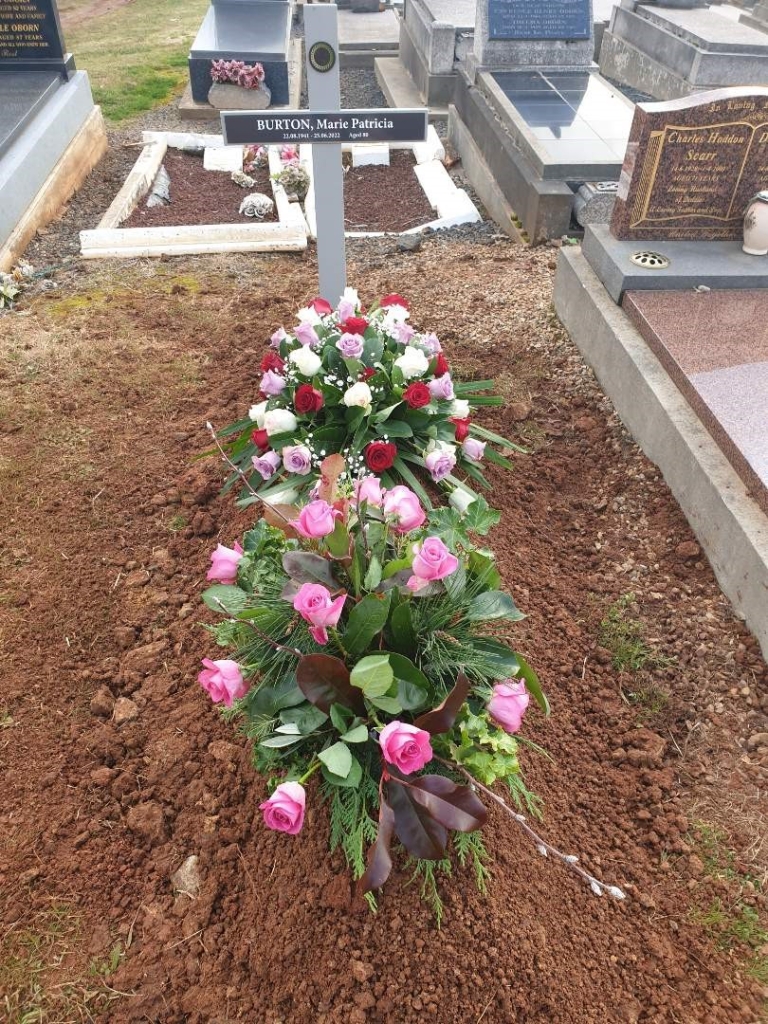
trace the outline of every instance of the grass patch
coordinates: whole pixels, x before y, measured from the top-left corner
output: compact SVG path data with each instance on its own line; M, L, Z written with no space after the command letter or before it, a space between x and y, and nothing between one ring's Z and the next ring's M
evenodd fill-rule
M644 669L651 669L665 667L671 664L671 660L655 651L646 640L644 635L645 627L641 620L629 614L629 608L636 600L635 593L626 593L610 606L601 622L599 637L601 645L613 654L613 667L620 671L638 672Z
M106 15L86 19L70 28L66 34L69 46L76 55L78 66L88 71L96 101L100 103L108 120L119 123L164 103L180 92L187 78L187 60L189 49L208 6L208 0L134 0L129 4ZM72 13L88 5L89 0L75 0L67 6Z

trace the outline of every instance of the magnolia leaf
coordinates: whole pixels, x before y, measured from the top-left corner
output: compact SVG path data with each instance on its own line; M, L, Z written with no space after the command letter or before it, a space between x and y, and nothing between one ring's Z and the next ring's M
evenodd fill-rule
M489 590L475 596L470 603L467 612L467 618L471 621L481 621L502 618L507 618L513 621L519 621L525 617L517 608L512 598L507 593L497 590Z
M361 892L366 893L383 886L390 874L392 867L392 860L390 849L395 827L395 818L394 811L383 796L380 801L379 812L379 826L376 840L369 850L366 870L358 883Z
M414 799L410 788L392 779L386 786L387 799L394 813L394 830L399 840L410 854L418 859L439 860L445 856L448 834L446 828L431 815L428 809Z
M484 825L487 819L487 810L477 795L467 786L457 784L442 776L428 775L415 779L410 785L412 798L430 812L433 818L450 830L465 832L476 831Z
M301 584L308 583L320 583L332 589L338 589L338 583L334 578L331 563L321 556L310 552L298 551L289 551L283 554L282 562L285 572L295 581Z
M334 703L350 707L362 714L366 712L361 693L350 685L350 673L342 661L329 655L319 654L304 655L299 661L296 670L296 680L301 691L310 702L328 715Z
M350 770L346 777L342 777L332 772L324 765L321 766L321 772L325 780L331 784L345 788L358 788L362 779L362 769L360 764L353 756Z
M320 479L318 487L318 497L331 505L336 500L338 479L345 468L345 461L342 455L335 453L326 457L320 464Z
M367 698L383 697L390 689L394 680L394 673L390 665L388 654L379 654L365 657L355 665L349 678L353 686L361 689Z
M360 743L368 741L368 727L364 724L360 724L344 734L343 739L345 743Z
M210 609L221 614L236 615L244 609L248 600L248 595L238 587L233 585L215 584L205 590L202 594L203 601Z
M364 653L370 645L376 635L381 632L388 618L391 595L382 595L369 594L353 607L350 613L342 641L345 651L352 657L356 657Z
M468 679L463 673L459 673L456 684L442 703L436 708L427 712L415 720L414 725L434 735L445 733L451 729L458 713L465 701L470 691L470 683Z
M321 752L317 755L319 760L325 765L330 772L342 778L346 779L352 767L352 756L350 751L344 742L339 741Z

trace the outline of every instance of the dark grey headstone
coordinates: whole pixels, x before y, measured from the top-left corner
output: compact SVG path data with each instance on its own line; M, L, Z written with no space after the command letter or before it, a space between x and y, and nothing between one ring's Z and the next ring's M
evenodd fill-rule
M589 39L591 32L590 0L489 0L488 10L489 38L502 40L529 39Z
M25 127L59 87L61 83L60 76L55 72L43 72L41 73L30 73L4 74L0 75L0 156L9 149L12 143L21 133Z
M0 0L0 73L51 69L66 76L74 70L74 61L66 52L57 8L55 0Z

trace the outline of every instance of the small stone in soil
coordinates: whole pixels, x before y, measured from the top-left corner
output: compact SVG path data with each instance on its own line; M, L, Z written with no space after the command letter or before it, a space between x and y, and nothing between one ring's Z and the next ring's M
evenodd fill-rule
M120 726L137 718L139 713L139 709L136 703L128 698L121 697L116 700L114 707L113 718L116 725Z
M112 714L115 704L115 699L109 689L105 686L100 686L90 701L90 709L91 713L97 716L107 718Z
M201 879L199 867L199 859L197 855L190 855L182 864L171 876L171 882L175 890L194 898L198 895L201 883Z

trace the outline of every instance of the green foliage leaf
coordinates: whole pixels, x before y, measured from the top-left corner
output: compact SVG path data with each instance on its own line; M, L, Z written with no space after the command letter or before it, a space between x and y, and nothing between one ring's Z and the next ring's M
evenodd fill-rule
M282 560L283 568L292 580L302 584L307 583L319 583L334 590L339 586L334 576L331 563L321 556L310 552L298 551L289 551L284 553Z
M372 591L376 589L381 581L382 575L382 566L380 560L374 555L372 555L368 570L365 577L364 584L365 589Z
M287 724L296 724L301 735L309 735L314 732L327 721L328 716L318 708L310 704L304 704L281 711L280 715L281 721Z
M335 558L340 559L349 556L349 534L347 529L341 521L337 520L335 524L334 530L325 540L330 554Z
M424 673L406 657L400 654L391 652L389 656L390 664L394 672L397 689L397 699L404 710L416 710L422 708L427 702L430 691L430 682Z
M360 724L343 734L343 739L345 743L360 743L368 741L368 727L364 724Z
M317 755L319 759L331 773L345 779L347 778L352 766L352 756L351 752L344 742L339 741L322 751Z
M439 706L416 719L414 723L417 727L425 730L432 735L438 735L449 731L452 727L460 709L468 697L471 688L469 680L463 673L459 673L456 684L444 700Z
M236 585L216 584L205 590L202 594L202 599L208 608L220 614L235 616L245 608L248 600L248 595Z
M346 732L350 723L354 717L354 713L347 707L337 704L333 704L330 709L330 716L333 726L342 734Z
M502 679L517 675L520 669L520 664L517 654L501 642L488 638L479 638L472 643L477 654L481 656L485 673L495 679Z
M469 556L468 563L469 574L471 578L480 582L491 589L497 589L501 584L501 577L495 566L493 559L487 555L477 551L472 551Z
M321 768L322 775L326 781L336 786L352 788L356 788L360 785L362 778L362 769L360 764L356 758L352 757L350 770L345 777L340 776L332 772L324 765Z
M412 562L412 556L394 560L387 563L382 572L382 577L385 581L400 572L410 569Z
M367 649L376 635L383 629L388 617L391 598L389 594L385 595L379 595L369 594L354 606L350 614L343 638L344 649L353 657L357 657Z
M259 746L271 749L278 749L294 745L300 738L295 735L275 735L265 739L260 742Z
M350 677L351 684L363 691L364 695L370 699L377 697L382 697L391 689L394 679L394 673L389 661L389 654L378 654L368 656L359 661L352 670Z
M378 426L376 431L380 435L386 435L390 438L404 438L413 436L413 429L409 424L402 420L395 420L391 418Z
M296 682L295 674L291 672L285 674L281 680L275 684L262 684L257 690L247 697L247 707L249 715L254 718L270 719L275 717L282 710L300 705L305 701L305 697Z
M481 621L506 618L516 622L525 617L517 608L512 598L507 593L497 590L491 590L479 594L473 598L467 611L467 618L471 621Z
M415 653L417 648L417 639L414 627L410 601L404 601L393 610L390 620L389 627L392 647L403 655L411 655Z
M518 676L524 680L527 689L534 697L545 715L550 715L550 706L547 698L541 687L538 677L532 668L520 654L516 655L519 666Z
M385 695L369 698L371 704L389 714L397 715L403 710L402 706L398 699L390 696Z

